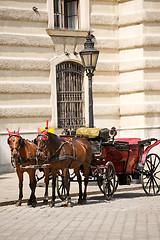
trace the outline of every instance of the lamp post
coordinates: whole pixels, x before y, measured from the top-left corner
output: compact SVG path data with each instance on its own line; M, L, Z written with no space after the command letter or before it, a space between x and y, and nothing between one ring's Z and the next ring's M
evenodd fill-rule
M92 76L94 76L94 73L96 66L99 53L99 51L95 49L94 48L94 42L92 42L92 38L94 38L94 35L90 34L90 32L88 32L88 34L86 37L86 41L84 44L84 48L83 50L79 52L82 62L84 66L85 72L86 70L86 75L88 76L89 86L89 127L92 128L94 127L93 110L93 102L92 85Z

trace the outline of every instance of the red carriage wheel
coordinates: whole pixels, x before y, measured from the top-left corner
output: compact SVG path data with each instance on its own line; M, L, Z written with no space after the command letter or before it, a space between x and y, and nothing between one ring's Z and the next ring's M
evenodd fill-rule
M147 156L144 165L143 172L141 175L141 180L142 186L145 192L148 196L152 196L157 195L160 189L160 157L156 154L152 153Z
M109 161L110 162L107 162L104 168L103 179L103 189L104 195L106 199L106 200L110 200L113 197L114 193L115 192L118 185L117 182L117 177L115 171L115 169L113 163Z

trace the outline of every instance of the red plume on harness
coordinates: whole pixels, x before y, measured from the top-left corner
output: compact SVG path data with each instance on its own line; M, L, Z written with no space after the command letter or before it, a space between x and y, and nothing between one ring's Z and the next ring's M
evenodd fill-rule
M12 141L13 140L11 139L15 136L20 138L19 132L20 130L20 126L16 132L15 130L11 132L11 130L10 132L8 128L5 129L7 130L9 134L9 138L11 138L10 140Z
M14 132L9 131L9 129L7 127L6 130L8 131L9 135L10 136L14 134L19 135L20 127L19 127L17 131L12 131Z
M10 129L6 128L6 130L7 130L9 134L9 138L13 136L16 136L20 138L19 132L20 128L20 126L16 132L15 130L12 132L8 130ZM12 139L11 140L12 142Z
M48 140L48 135L47 134L49 129L48 129L45 131L41 131L39 127L38 129L38 136L41 136L43 140L47 140L46 139Z

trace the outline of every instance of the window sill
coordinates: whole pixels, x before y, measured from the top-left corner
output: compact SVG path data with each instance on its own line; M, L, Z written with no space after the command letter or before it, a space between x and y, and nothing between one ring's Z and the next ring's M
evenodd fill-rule
M48 34L48 35L52 36L56 36L69 37L77 37L86 38L86 36L88 32L89 31L74 30L70 30L66 29L68 30L60 29L46 29L46 30Z

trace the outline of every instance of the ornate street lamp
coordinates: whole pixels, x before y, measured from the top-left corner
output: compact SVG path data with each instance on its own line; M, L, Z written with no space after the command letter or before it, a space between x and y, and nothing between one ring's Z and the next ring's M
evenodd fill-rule
M99 51L95 49L94 48L94 42L92 42L92 38L94 38L94 35L90 34L90 32L88 32L88 34L86 37L86 41L84 44L84 48L83 50L79 52L82 62L84 66L85 72L86 70L86 75L88 76L89 84L89 127L92 128L94 127L93 112L93 104L92 87L92 76L94 75L94 71L96 67L98 57L99 53Z

